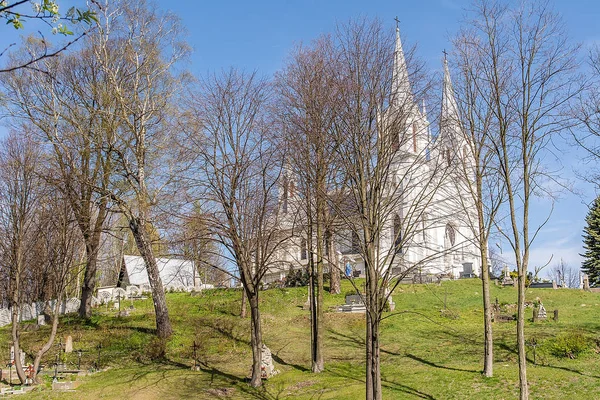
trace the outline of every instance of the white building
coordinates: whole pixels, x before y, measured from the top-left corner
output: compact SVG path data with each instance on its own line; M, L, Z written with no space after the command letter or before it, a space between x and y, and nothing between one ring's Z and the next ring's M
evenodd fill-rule
M472 165L471 152L462 130L447 63L444 58L443 98L440 119L440 132L434 140L430 133L430 124L424 104L421 108L414 100L399 32L397 27L392 86L392 95L389 106L380 117L384 122L402 119L403 132L392 133L392 145L396 151L392 167L390 186L395 188L394 193L398 197L397 206L380 236L380 249L392 249L396 254L388 268L399 273L410 270L409 276L415 274L455 278L478 275L481 263L471 224L476 222L476 212L473 199L467 190L469 175L464 173ZM326 246L326 259L344 272L344 265L348 263L360 274L364 273L364 264L358 251L357 234L341 227L330 235L331 246ZM278 253L279 266L271 269L264 277L267 282L284 278L289 269L306 265L308 259L307 238L300 234ZM281 208L280 212L294 214L294 222L298 221L297 212L292 205L296 196L294 180L289 173L283 180L280 196ZM432 196L423 201L424 193L429 193L429 188L434 188ZM405 234L402 227L410 227Z
M160 278L164 287L187 287L189 286L200 287L201 282L193 262L189 260L170 258L156 258L159 271ZM149 280L144 260L141 256L124 255L124 259L128 282L131 285L139 286L149 284Z

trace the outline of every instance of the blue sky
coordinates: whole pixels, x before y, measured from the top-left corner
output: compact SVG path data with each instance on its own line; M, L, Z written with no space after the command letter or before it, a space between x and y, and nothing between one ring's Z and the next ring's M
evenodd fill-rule
M430 70L441 74L442 50L451 48L450 39L458 29L471 2L462 0L386 1L333 0L321 1L280 0L276 1L250 1L206 2L201 6L192 1L161 1L161 6L179 15L189 31L189 41L194 49L190 67L193 72L201 75L207 72L235 66L271 74L281 67L287 55L296 44L310 41L321 34L331 32L337 23L363 16L380 18L391 30L395 27L394 17L398 16L404 46L417 45L418 56L427 63ZM531 266L543 265L553 256L552 264L562 258L572 266L580 266L581 236L588 204L595 195L593 186L576 178L577 174L585 174L590 165L582 165L580 160L584 156L579 149L561 145L562 178L573 185L578 194L563 192L556 202L549 221L540 232L531 253ZM556 9L562 16L573 41L581 43L585 49L600 40L600 31L596 22L600 20L600 2L589 1L562 1L554 3ZM540 199L534 203L533 224L537 225L549 212L552 203L547 199ZM507 245L502 245L504 255L510 250Z
M268 76L278 70L295 44L310 41L323 33L331 32L337 23L361 16L380 18L391 30L395 27L394 17L398 16L404 46L417 45L417 53L432 72L441 73L442 50L451 48L449 39L457 30L471 1L461 0L424 0L420 1L358 0L316 0L224 1L158 0L158 5L179 15L188 31L188 41L194 50L189 66L190 71L198 75L232 66L258 71ZM569 146L561 146L562 178L573 184L579 194L563 193L556 203L552 216L541 232L531 254L531 266L543 264L553 255L555 262L562 257L573 266L580 265L581 235L588 204L594 197L594 187L576 178L577 174L585 175L590 165L581 164L582 152ZM555 9L561 13L572 39L583 44L584 48L600 41L600 31L596 22L600 20L600 3L591 0L555 1ZM550 209L550 202L543 199L535 202L534 221L541 221ZM0 45L3 49L14 33L4 26ZM502 252L506 253L510 250L504 244ZM67 1L74 4L80 1Z

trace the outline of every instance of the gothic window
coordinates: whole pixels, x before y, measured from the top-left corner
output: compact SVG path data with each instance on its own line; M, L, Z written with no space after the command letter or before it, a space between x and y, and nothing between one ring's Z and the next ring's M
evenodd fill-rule
M456 236L456 232L454 228L451 224L447 224L446 227L446 236L451 247L455 245Z
M351 248L351 253L355 254L360 252L360 239L358 233L357 233L353 231L352 233Z
M307 240L304 238L302 238L301 241L301 260L307 260L308 251L307 250Z
M392 149L394 152L398 151L400 145L399 140L399 134L396 132L391 131L392 141Z
M283 181L283 186L282 203L282 207L283 213L287 213L288 209L288 189L289 184L287 176L284 176Z
M289 197L293 197L295 194L295 185L293 180L289 182L288 195Z
M446 151L447 164L449 168L451 165L451 151L450 149L446 149Z
M412 131L413 145L413 149L416 154L417 150L417 123L415 120L412 125Z
M394 252L397 254L402 254L402 243L401 220L400 216L396 215L394 217L393 229L394 245Z

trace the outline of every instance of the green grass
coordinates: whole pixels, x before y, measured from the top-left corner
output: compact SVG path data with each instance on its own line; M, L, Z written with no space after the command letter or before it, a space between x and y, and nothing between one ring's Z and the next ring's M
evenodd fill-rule
M63 338L70 334L74 340L74 348L83 350L82 364L88 369L97 361L99 343L101 371L81 378L83 382L76 392L55 393L37 388L30 398L75 399L168 399L191 398L272 399L355 399L364 397L364 315L325 313L325 371L319 375L310 373L309 314L301 308L306 299L306 288L268 290L260 293L264 341L272 351L279 374L270 379L259 389L250 388L247 383L251 360L249 341L249 319L238 318L241 292L237 290L209 290L196 297L181 293L167 294L174 335L166 344L166 358L159 358L162 343L153 337L154 320L151 300L137 301L130 317L117 319L114 312L101 307L87 324L73 316L61 320L60 334ZM518 397L518 376L515 331L515 322L494 323L495 353L494 378L481 376L483 343L480 280L449 281L439 285L405 285L395 291L396 313L387 315L382 324L382 371L384 399L509 399ZM599 345L600 341L600 293L588 293L576 290L528 289L527 301L540 297L551 317L554 309L559 309L559 323L551 320L526 324L526 337L537 341L535 366L530 348L528 371L531 399L600 399ZM22 333L24 346L30 350L40 345L50 327L42 327L39 331ZM516 288L492 287L492 297L502 303L516 302ZM345 280L341 296L325 295L326 308L343 303L345 293L352 289ZM198 344L201 372L191 371L193 341ZM570 346L577 346L576 359L555 356ZM9 329L1 328L0 347L9 350ZM444 317L441 312L445 296L448 308L457 319ZM57 351L53 348L46 361L49 369ZM71 353L66 360L74 365L78 362L76 353Z

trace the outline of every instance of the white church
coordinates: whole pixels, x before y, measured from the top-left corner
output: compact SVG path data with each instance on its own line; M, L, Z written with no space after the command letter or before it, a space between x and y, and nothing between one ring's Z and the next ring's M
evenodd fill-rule
M380 249L391 249L396 253L387 269L391 267L393 275L419 276L429 279L454 279L479 275L481 262L472 224L477 222L474 201L466 188L472 179L469 144L459 122L459 113L452 85L447 61L444 57L444 69L441 114L439 120L439 134L433 139L424 103L420 108L413 96L399 31L397 26L392 83L392 94L388 108L382 114L383 121L402 113L404 131L393 133L392 145L395 150L391 174L396 195L400 196L380 238ZM364 263L358 249L358 235L342 227L327 236L331 242L325 246L326 272L332 267L337 268L343 275L364 276ZM284 279L290 269L297 269L307 265L309 254L306 235L296 228L297 234L278 254L278 266L270 269L264 278L265 283ZM281 212L298 214L291 205L295 192L294 177L285 176L280 193ZM409 226L410 236L402 231L403 227ZM429 197L423 201L426 192Z

